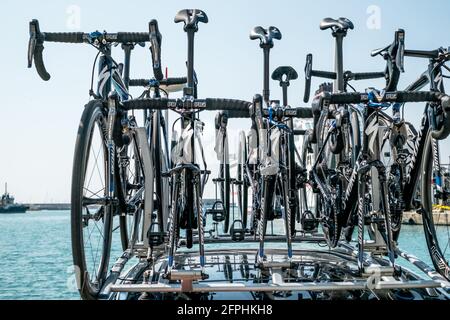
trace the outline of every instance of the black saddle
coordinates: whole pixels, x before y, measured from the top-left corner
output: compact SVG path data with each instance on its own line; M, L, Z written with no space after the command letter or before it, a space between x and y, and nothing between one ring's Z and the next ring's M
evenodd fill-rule
M273 26L270 26L267 30L260 26L257 26L252 29L250 33L250 39L253 40L259 39L260 41L260 45L261 47L266 46L273 47L273 39L275 39L280 40L282 37L281 33L279 29Z
M321 21L320 25L320 29L323 30L331 28L334 31L332 32L341 31L345 32L349 29L354 29L354 25L353 24L349 19L342 17L341 17L336 20L331 18L326 18Z
M289 66L281 66L277 68L276 68L272 74L272 79L280 82L280 86L282 83L286 83L289 85L289 80L294 80L298 78L298 74L295 69Z
M196 32L198 29L198 23L200 22L204 23L208 23L208 18L205 12L201 10L197 9L185 9L178 12L175 17L174 20L175 23L184 22L184 27L185 31L189 29L194 29Z

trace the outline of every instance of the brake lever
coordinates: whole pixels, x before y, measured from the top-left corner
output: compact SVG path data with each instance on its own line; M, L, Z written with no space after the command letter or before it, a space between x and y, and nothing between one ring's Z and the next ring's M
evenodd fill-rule
M159 32L157 20L153 19L149 23L150 43L151 42L150 50L152 54L152 59L154 75L157 80L161 80L164 78L161 67L161 50L162 36L160 32Z
M31 68L33 59L36 70L41 78L45 81L48 81L50 78L50 74L46 70L43 60L42 55L44 48L43 44L44 42L44 37L40 31L39 24L38 20L34 19L29 23L29 28L30 38L28 48L28 68Z
M38 38L40 34L40 30L38 20L35 20L35 19L30 22L29 27L29 32L30 36L28 48L28 68L31 68L33 62L36 45L38 41Z
M36 48L36 42L37 42L36 38L30 36L28 47L28 56L27 54L28 62L28 68L31 68L34 56L35 46Z
M312 54L308 54L306 57L305 72L305 86L304 97L303 101L306 103L308 102L310 97L311 83L312 60Z
M404 57L405 45L404 43L405 33L403 29L399 29L396 33L397 51L395 60L397 68L402 72L404 72Z

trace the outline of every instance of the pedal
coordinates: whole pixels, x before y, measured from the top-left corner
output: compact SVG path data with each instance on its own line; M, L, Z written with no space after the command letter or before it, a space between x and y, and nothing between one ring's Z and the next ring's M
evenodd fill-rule
M208 209L206 210L206 214L208 214L212 215L212 217L213 221L218 223L223 221L225 220L225 216L224 211L223 209Z
M282 217L282 212L281 208L274 208L272 211L272 215L268 215L267 219L268 221L272 221L277 219L281 219Z
M164 232L159 229L159 224L155 222L153 223L152 223L147 233L148 240L151 247L161 246L164 242L164 236L165 236Z
M212 215L212 217L213 221L219 223L225 220L225 209L222 201L218 200L215 201L217 202L214 202L211 208L206 210L206 215ZM217 208L218 206L222 208Z
M303 212L301 218L301 224L303 231L307 232L311 232L315 230L317 228L318 224L318 222L314 215L310 210L307 210Z
M421 208L421 203L420 199L414 198L412 201L412 207L417 209L420 210Z
M370 215L364 217L364 221L365 225L369 225L373 223L377 224L386 222L385 221L383 217L381 212L371 212Z
M243 227L242 221L240 220L235 220L232 225L230 229L230 231L231 237L233 241L238 242L243 241L245 237L245 230ZM238 224L238 227L236 227L236 224Z

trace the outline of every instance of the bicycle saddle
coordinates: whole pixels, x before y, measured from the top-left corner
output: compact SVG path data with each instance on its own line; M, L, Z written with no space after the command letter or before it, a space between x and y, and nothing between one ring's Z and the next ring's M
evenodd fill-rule
M276 68L272 74L272 79L280 82L280 86L282 83L286 83L289 85L289 80L294 80L298 78L298 74L295 69L290 66L281 66L277 68Z
M320 29L323 30L327 29L332 28L333 31L338 31L338 30L342 31L346 31L349 29L354 29L354 25L353 24L349 19L342 17L341 17L336 20L331 18L326 18L321 21L320 25Z
M260 45L261 47L266 46L273 47L273 39L275 39L280 40L282 37L281 33L277 27L271 26L267 29L265 29L261 26L257 26L252 29L250 33L250 39L253 40L259 39L260 41Z
M178 12L175 17L174 20L175 23L184 22L184 30L193 29L196 31L198 30L198 23L200 22L204 23L208 23L208 18L205 12L201 10L197 9L185 9Z

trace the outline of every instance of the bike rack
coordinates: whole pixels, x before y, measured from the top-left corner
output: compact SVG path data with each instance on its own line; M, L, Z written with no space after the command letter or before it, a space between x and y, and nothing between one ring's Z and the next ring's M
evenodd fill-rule
M124 281L120 283L119 277L115 277L114 281L108 281L108 285L103 292L110 294L115 293L198 293L221 292L283 292L306 291L317 292L355 290L366 290L370 291L404 289L425 289L430 292L438 292L450 298L450 283L441 276L425 263L412 255L397 249L398 254L418 267L429 276L430 280L415 275L418 278L411 280L398 280L393 277L393 268L378 263L378 259L373 259L372 264L365 267L365 272L360 279L345 281L319 282L286 282L283 276L283 270L304 262L301 256L312 252L330 254L336 257L345 257L350 261L355 258L355 253L349 245L344 245L339 249L335 249L331 251L309 250L297 250L297 260L291 261L272 261L264 262L264 270L269 270L270 278L267 283L245 283L245 279L229 281L225 279L221 280L208 280L201 271L193 269L187 270L171 270L170 281L178 281L178 283L169 283L167 278L160 277L158 283L134 283L133 275L128 275ZM225 256L238 253L247 255L256 254L256 250L223 249L225 250L212 250L207 253L212 258L206 265L221 265L220 261L214 256L218 254ZM283 255L282 251L278 249L267 249L274 255ZM190 257L188 266L193 268L197 265L193 263ZM145 264L141 264L141 268L146 268ZM261 268L255 265L255 271ZM410 270L407 270L409 274L414 275Z
M231 283L224 283L204 282L192 284L192 287L178 284L165 284L161 283L155 284L115 284L109 288L113 292L175 292L197 292L201 293L210 292L268 292L291 291L313 291L358 290L377 290L400 289L427 288L439 288L443 287L439 281L429 280L398 281L394 279L382 280L370 287L368 281L361 280L357 281L330 282L324 283L317 282L303 283L294 283L284 282L276 272L272 277L272 283L264 284L249 284L235 282Z

